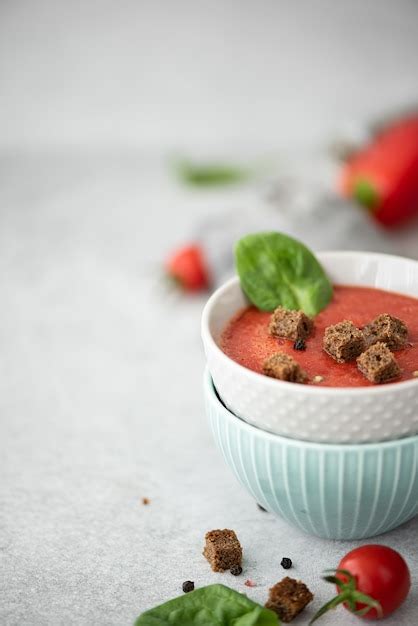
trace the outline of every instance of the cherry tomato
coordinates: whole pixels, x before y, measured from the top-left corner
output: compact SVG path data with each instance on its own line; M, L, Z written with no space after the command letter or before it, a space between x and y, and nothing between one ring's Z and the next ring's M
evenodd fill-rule
M169 276L177 281L180 286L186 291L195 291L206 290L209 286L209 276L204 257L203 251L198 245L192 244L178 249L169 257L166 263L166 270Z
M349 571L356 580L356 587L358 591L371 597L380 603L383 613L383 617L390 615L404 602L409 592L411 584L409 569L403 557L393 549L386 546L372 544L356 548L343 557L337 569ZM374 620L378 619L377 611L373 608L364 615L365 619ZM356 610L364 608L364 604L356 603ZM346 582L343 575L337 573L337 577Z

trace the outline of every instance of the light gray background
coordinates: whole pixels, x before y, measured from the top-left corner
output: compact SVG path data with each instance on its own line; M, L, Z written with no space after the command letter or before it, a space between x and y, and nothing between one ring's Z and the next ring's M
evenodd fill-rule
M260 511L235 481L213 446L204 416L200 381L204 363L199 337L199 319L204 297L185 299L166 293L159 282L159 262L169 247L187 237L199 220L254 198L254 190L195 192L179 187L167 172L165 157L178 149L200 154L252 154L291 149L307 153L330 138L336 129L361 123L388 108L417 100L418 6L415 2L122 2L2 2L0 6L0 283L2 299L0 333L0 623L7 625L129 625L141 611L180 593L182 580L193 579L198 586L220 581L264 602L268 587L283 575L278 563L284 555L295 560L294 572L316 592L315 609L331 594L318 575L355 545L313 539ZM201 554L205 530L218 527L234 527L244 546L245 572L241 578L211 573ZM417 520L378 540L401 550L409 562L415 583L407 604L386 624L411 625L418 623L417 570ZM342 609L322 622L329 625L358 623ZM407 233L408 253L414 255L416 237L413 230ZM250 590L242 584L247 576L258 585ZM140 504L143 496L152 499L148 508ZM308 613L295 623L307 623Z

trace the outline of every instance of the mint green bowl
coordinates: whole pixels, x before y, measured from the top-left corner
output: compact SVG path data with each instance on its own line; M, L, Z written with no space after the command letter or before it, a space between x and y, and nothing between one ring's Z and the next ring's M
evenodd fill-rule
M204 381L206 411L216 443L227 463L239 481L252 497L266 509L307 533L330 539L364 539L392 530L415 516L418 512L418 436L380 443L364 444L321 444L287 438L258 429L232 414L221 402L215 390L210 375L206 371Z

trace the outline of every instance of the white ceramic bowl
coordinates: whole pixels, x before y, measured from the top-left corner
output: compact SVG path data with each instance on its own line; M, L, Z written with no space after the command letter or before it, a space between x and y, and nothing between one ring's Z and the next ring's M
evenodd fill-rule
M204 309L202 319L202 334L209 370L222 400L231 411L253 425L276 434L309 441L340 443L355 443L384 441L418 434L418 379L376 386L351 388L337 388L302 385L275 380L243 367L228 357L218 346L221 333L227 323L240 308L247 306L248 302L240 287L239 278L233 278L221 287L211 296ZM360 252L322 252L317 255L333 283L374 287L418 297L418 261L389 255Z

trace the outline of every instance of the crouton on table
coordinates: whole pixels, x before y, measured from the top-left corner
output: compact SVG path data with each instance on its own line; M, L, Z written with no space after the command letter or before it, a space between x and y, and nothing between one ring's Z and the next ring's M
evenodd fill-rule
M241 566L242 558L242 547L234 531L229 529L218 529L207 532L205 536L205 546L203 552L213 571L220 572L227 570L237 565Z
M304 583L288 577L286 577L274 585L269 591L269 597L265 605L269 609L275 611L283 622L287 623L293 620L313 599L313 595Z

